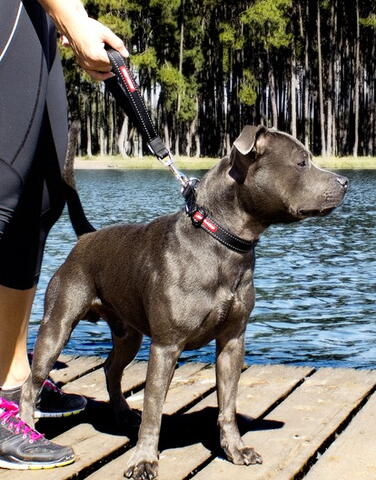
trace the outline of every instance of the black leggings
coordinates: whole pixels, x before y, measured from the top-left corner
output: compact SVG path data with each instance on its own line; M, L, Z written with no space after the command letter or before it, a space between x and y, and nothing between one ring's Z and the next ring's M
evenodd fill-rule
M36 0L0 0L0 7L0 281L0 285L18 289L29 289L38 282L45 242L50 229L60 215L65 202L61 176L61 168L65 157L67 137L67 110L64 84L60 61L56 48L56 35L54 27Z

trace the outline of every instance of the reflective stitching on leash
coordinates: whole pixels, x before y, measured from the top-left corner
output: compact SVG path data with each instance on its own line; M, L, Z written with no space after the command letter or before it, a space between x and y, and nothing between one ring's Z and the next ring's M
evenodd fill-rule
M122 82L129 94L129 98L130 98L134 106L137 111L139 118L142 123L144 130L148 137L149 141L153 140L148 129L147 128L143 118L137 105L134 99L131 91L128 86L126 82ZM120 69L120 66L117 60L114 55L111 54L111 57L116 66L117 69L120 74L121 75L123 74L122 73ZM149 120L150 118L148 114ZM134 90L137 91L137 90L138 89Z

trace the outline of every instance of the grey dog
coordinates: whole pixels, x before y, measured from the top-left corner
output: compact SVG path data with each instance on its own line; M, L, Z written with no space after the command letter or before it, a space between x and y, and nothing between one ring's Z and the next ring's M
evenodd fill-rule
M215 338L217 352L216 369L219 413L220 443L228 459L236 464L262 463L261 457L254 449L243 444L236 421L236 402L237 386L243 362L245 330L254 302L253 272L255 261L253 248L244 254L231 250L201 229L195 228L183 210L157 219L148 224L116 225L83 235L51 280L46 293L45 310L35 348L31 374L23 390L20 415L32 425L32 411L38 391L79 320L96 314L108 321L112 332L113 348L104 366L111 404L119 418L126 416L130 409L121 391L122 372L138 352L144 334L152 338L141 424L136 448L125 473L126 477L138 480L156 478L158 469L158 444L163 405L178 357L184 349L197 349ZM311 161L312 156L302 144L288 134L261 126L246 126L234 143L229 157L224 158L204 176L197 189L197 204L204 206L211 216L236 235L250 241L256 241L270 224L295 222L309 217L326 215L342 202L348 186L346 177L317 168Z

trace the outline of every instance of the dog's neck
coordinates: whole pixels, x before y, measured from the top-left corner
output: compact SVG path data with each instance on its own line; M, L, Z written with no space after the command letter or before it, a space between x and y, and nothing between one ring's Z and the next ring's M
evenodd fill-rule
M257 218L243 208L239 196L239 187L235 180L229 174L230 166L227 158L224 158L211 170L206 174L200 183L197 192L197 205L204 207L209 214L217 221L230 231L238 236L247 240L254 241L258 240L261 234L268 226L261 224Z

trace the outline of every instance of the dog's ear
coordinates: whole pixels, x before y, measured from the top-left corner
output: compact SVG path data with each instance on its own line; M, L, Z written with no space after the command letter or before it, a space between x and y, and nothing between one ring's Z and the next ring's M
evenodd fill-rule
M267 132L267 128L263 125L255 126L246 125L243 129L241 133L234 142L231 152L230 158L231 168L229 172L230 176L240 184L244 183L253 154L257 153L257 140L260 135Z
M256 143L258 136L262 133L267 133L267 128L262 125L256 126L252 126L248 125L243 128L241 133L234 142L233 145L237 151L243 155L247 155L256 147Z

